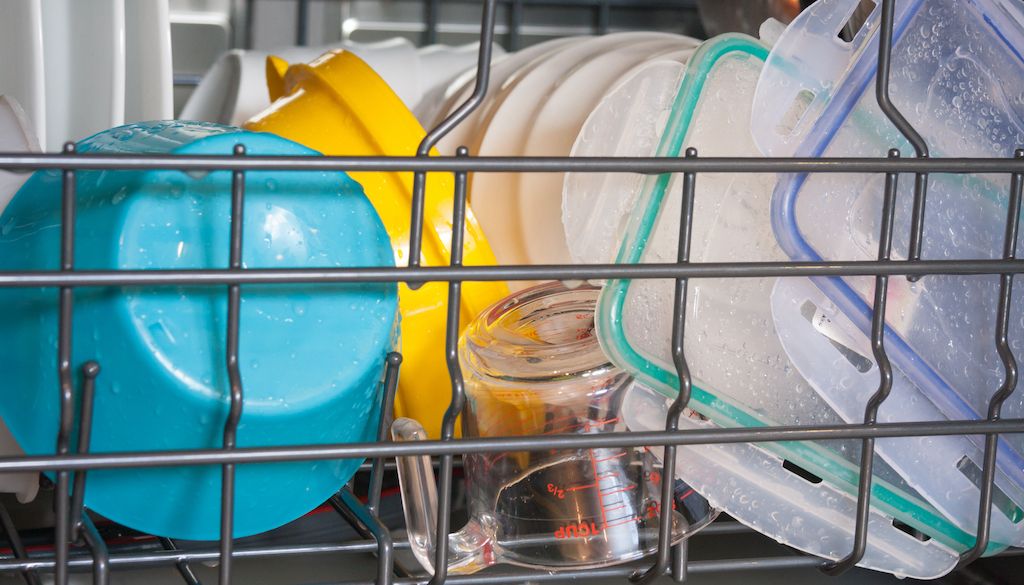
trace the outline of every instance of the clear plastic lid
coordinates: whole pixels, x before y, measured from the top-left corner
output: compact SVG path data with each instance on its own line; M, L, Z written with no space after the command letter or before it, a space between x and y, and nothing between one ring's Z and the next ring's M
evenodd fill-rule
M890 81L892 101L924 139L932 157L1007 157L1024 144L1024 36L1020 3L1003 1L897 0ZM878 108L875 93L880 8L876 8L850 44L835 36L857 6L856 0L826 0L815 4L794 21L779 40L760 77L754 108L754 135L762 152L774 156L883 157L890 148L898 147L906 158L916 152ZM983 418L1005 375L994 341L999 280L997 276L942 276L928 276L914 284L902 278L890 278L886 322L886 348L893 363L945 417L958 420ZM781 175L772 202L772 223L780 244L790 258L798 260L873 260L877 258L884 176L878 175ZM921 258L927 260L1001 258L1010 176L936 174L929 177ZM813 281L861 332L869 333L874 278L819 278ZM1024 434L1001 436L997 480L1018 507L1024 483ZM915 177L899 178L893 245L893 259L907 258ZM1024 343L1024 305L1019 288L1012 298L1010 344L1018 356ZM850 380L857 388L841 388L814 374L812 384L833 402L846 392L861 394L877 382L868 378ZM1003 417L1024 417L1024 393L1017 392L1003 405ZM968 467L980 467L977 448L954 459ZM983 439L976 435L970 439L980 446ZM917 419L917 409L904 418Z
M808 278L777 279L772 295L772 312L779 339L793 365L835 411L847 421L862 421L866 404L875 392L880 378L870 347L870 341ZM876 449L917 491L945 515L968 532L976 532L979 508L982 450L964 436L926 436L877 439ZM885 423L946 420L942 414L901 371L896 370L890 395L879 408L877 421ZM998 542L1018 544L1022 537L1024 513L1016 503L1022 500L1021 488L998 473L993 503L991 535Z
M770 295L775 279L702 279L689 282L685 352L695 380L690 406L719 426L757 427L778 424L833 424L842 420L790 364L771 323ZM708 496L736 518L791 546L825 557L838 558L848 553L843 535L854 527L853 507L839 503L856 497L860 441L830 441L814 443L776 443L742 447L744 453L721 458L716 468L737 478L759 475L758 481L747 481L750 490L784 494L770 506L756 507L729 496L729 482L708 483ZM697 147L701 156L758 156L749 132L754 89L768 50L749 36L729 35L710 40L694 55L673 103L656 155L677 157L686 145ZM954 549L968 549L974 538L952 524L919 497L893 469L880 459L877 463L869 537L874 546L861 565L901 575L935 578L956 564ZM698 262L725 261L776 261L786 259L772 235L768 205L776 176L765 174L702 174L697 178L692 260ZM616 363L665 396L674 396L679 387L670 353L673 285L671 281L609 281L599 301L598 332L603 347ZM675 262L681 205L681 183L666 175L645 180L633 208L616 262ZM784 479L783 461L822 480L814 483ZM897 527L906 524L931 538L922 542ZM682 466L681 476L689 482L692 465ZM806 508L824 504L821 513L805 514ZM805 518L806 524L789 522L787 516ZM807 539L808 530L822 538ZM757 473L745 467L755 461Z

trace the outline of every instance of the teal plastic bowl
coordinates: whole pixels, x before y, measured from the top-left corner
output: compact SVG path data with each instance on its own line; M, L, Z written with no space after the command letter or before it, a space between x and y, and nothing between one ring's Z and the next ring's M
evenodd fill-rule
M385 358L397 341L397 289L395 284L242 285L239 353L244 399L237 445L246 447L374 441L380 413L380 394ZM91 452L220 448L229 403L225 351L227 309L226 286L76 288L74 303L72 362L76 370L89 359L99 361ZM229 256L231 172L80 171L77 180L76 269L175 269L226 268ZM342 172L253 172L246 172L242 258L246 268L393 266L393 253L383 225L359 185ZM58 430L57 289L0 289L0 336L7 345L1 355L0 415L28 454L53 454ZM130 528L162 536L199 540L219 538L221 467L217 465L88 471L85 503L90 509ZM241 537L275 528L317 507L351 478L361 461L345 460L238 465L234 536ZM240 143L253 155L319 155L283 138L204 123L156 122L117 127L78 143L79 152L134 153L229 154ZM54 270L59 268L61 173L41 170L30 178L0 216L0 270Z

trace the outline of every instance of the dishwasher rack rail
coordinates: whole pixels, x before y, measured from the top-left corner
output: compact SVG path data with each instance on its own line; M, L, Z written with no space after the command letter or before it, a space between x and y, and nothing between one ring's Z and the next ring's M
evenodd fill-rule
M976 560L988 545L996 450L999 434L1024 432L1024 420L1001 419L1001 406L1017 386L1017 362L1006 340L1014 276L1024 271L1024 261L1015 257L1024 175L1024 149L1009 159L899 158L894 150L888 158L702 158L692 149L686 158L520 158L473 157L462 147L455 157L427 157L431 148L475 109L487 93L497 0L484 1L477 81L472 95L452 115L427 134L414 157L248 157L243 146L224 156L138 156L77 154L72 143L56 154L0 154L0 170L59 169L63 180L60 270L0 273L0 287L49 287L60 300L56 364L59 374L60 418L55 455L0 458L0 472L53 471L56 485L56 524L52 555L28 555L5 509L0 515L14 554L0 560L0 573L21 573L29 584L40 583L40 573L53 573L56 585L66 585L71 571L92 570L96 583L107 583L111 568L176 566L187 583L199 583L188 563L218 561L220 584L231 583L233 559L376 552L378 585L424 583L394 561L395 550L409 548L406 542L396 542L378 514L386 458L423 454L440 457L437 546L432 585L613 577L644 583L666 574L681 582L687 574L806 567L837 575L856 565L865 553L875 439L933 435L986 435L977 544L962 555L961 566ZM500 573L448 577L446 573L455 455L470 452L521 451L542 448L665 446L665 474L673 476L677 445L842 439L862 441L854 546L840 562L800 556L687 562L687 543L670 544L671 481L663 488L658 552L643 571L629 566L554 574L509 567ZM461 286L464 281L623 279L672 279L675 283L672 347L681 389L661 432L456 439L453 425L466 397L456 363ZM412 287L438 281L448 283L448 321L444 343L453 389L440 440L406 443L387 443L387 426L402 359L396 352L387 357L383 410L377 442L264 448L237 448L235 435L246 397L237 366L241 291L244 284L402 282ZM876 289L871 340L883 375L860 424L678 430L676 418L688 402L690 382L683 345L688 278L874 276ZM917 180L908 260L891 259L892 221L885 222L877 260L833 262L689 263L694 186L702 173L814 173L875 173L887 176L882 218L893 217L898 177L936 173L998 173L1012 176L1003 257L996 260L926 260L919 257L927 182ZM75 290L82 287L159 286L168 285L223 285L228 301L226 345L230 409L220 449L89 454L94 383L102 363L72 363L71 332ZM473 172L683 173L683 210L676 263L635 265L462 266L462 243L466 212L467 174ZM405 171L415 173L408 266L347 269L248 269L241 267L244 173L255 170ZM877 424L875 415L891 388L892 373L885 355L883 317L889 277L918 278L942 274L1001 276L995 343L1006 375L1002 387L994 388L985 420ZM230 261L225 269L80 271L75 269L76 173L101 169L175 169L185 171L232 171ZM214 464L222 468L220 541L217 548L181 551L169 539L160 539L165 550L112 553L83 508L82 488L89 470ZM237 548L233 537L235 467L245 463L318 460L367 457L370 474L368 501L364 504L345 487L329 503L362 534L362 540L338 544ZM451 263L446 267L420 267L425 177L428 172L454 173L456 181ZM883 0L878 85L878 104L913 145L924 143L887 98L895 0ZM735 524L710 526L708 534L737 530ZM71 555L71 544L84 543L90 555ZM77 452L71 452L72 431L78 427ZM80 389L72 382L76 371L83 373ZM75 413L76 394L83 406Z

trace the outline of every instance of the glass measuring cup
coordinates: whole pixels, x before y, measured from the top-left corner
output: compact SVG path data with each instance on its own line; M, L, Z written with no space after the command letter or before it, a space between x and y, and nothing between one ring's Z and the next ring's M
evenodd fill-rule
M449 573L471 573L499 562L553 570L601 567L633 560L655 551L658 542L662 466L647 448L599 448L595 449L543 449L534 451L465 454L464 467L470 522L450 537ZM464 437L609 433L627 430L619 412L632 378L611 364L598 346L592 317L600 289L588 286L569 290L560 283L549 283L521 291L493 306L468 327L460 343L460 361L466 384L467 404L462 416ZM429 456L399 458L398 467L410 543L419 562L432 569L436 523L436 488ZM672 534L673 544L703 527L717 515L704 498L676 479ZM412 419L397 419L391 430L396 441L425 440L423 428Z

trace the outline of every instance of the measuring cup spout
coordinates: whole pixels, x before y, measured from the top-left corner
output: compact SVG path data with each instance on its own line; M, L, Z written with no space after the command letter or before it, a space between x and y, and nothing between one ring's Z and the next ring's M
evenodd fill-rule
M438 499L435 478L430 456L397 457L397 468L408 536L412 550L422 566L432 571L436 544ZM453 574L467 574L476 572L496 562L492 540L476 520L472 519L461 531L449 535L449 553L448 573ZM397 442L428 440L428 435L420 423L410 418L397 418L391 426L392 438Z

